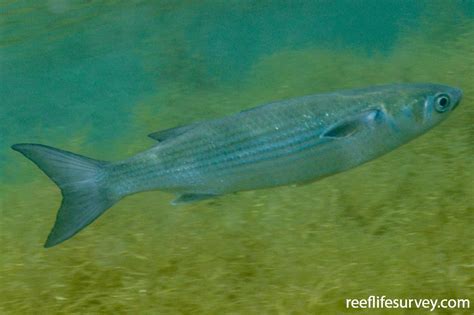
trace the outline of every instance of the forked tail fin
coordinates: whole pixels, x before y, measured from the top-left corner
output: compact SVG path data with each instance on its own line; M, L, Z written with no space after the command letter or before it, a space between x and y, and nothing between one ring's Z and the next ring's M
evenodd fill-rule
M58 211L55 224L46 241L44 247L51 247L60 243L70 238L91 223L116 202L120 198L112 195L109 191L106 178L106 171L105 167L109 162L95 160L75 154L39 144L15 144L11 148L19 152L32 161L48 176L58 185L61 190L63 198L61 205Z

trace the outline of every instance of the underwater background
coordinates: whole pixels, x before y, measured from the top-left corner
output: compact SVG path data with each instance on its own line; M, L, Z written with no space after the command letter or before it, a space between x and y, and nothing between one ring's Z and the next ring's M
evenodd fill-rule
M346 310L345 299L384 295L390 298L471 298L471 310L435 310L432 314L473 312L474 287L474 1L323 0L319 1L20 1L0 0L0 314L68 314L72 313L145 314L261 314L354 313L362 310ZM117 161L154 145L147 133L240 111L268 101L314 93L396 82L434 82L460 87L465 92L460 106L439 126L418 139L368 164L302 187L285 187L227 195L214 200L175 207L169 203L175 196L161 192L148 192L127 197L73 239L46 251L42 246L53 224L61 199L60 190L32 163L9 148L19 142L42 143L98 159ZM407 310L373 310L374 313L403 313Z

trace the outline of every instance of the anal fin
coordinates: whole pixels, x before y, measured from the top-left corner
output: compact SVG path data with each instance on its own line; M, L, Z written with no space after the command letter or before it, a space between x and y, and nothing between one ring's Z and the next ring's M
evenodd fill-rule
M171 204L175 205L188 203L214 198L218 196L219 195L209 194L198 194L188 193L190 194L185 194L179 195L179 197L172 201Z

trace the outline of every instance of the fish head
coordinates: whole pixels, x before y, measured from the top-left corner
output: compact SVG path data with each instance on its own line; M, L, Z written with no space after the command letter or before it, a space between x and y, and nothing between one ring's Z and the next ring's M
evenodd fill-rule
M396 99L392 99L394 106L390 106L388 110L397 123L400 129L413 133L413 135L423 133L432 128L448 117L451 112L458 106L462 98L462 90L458 88L439 84L425 83L427 84L412 84L401 87L399 91L393 95Z

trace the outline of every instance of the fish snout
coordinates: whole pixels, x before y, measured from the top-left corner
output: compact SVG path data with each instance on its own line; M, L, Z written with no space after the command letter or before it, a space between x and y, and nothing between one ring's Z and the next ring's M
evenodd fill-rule
M452 88L452 92L451 92L453 100L453 105L451 109L452 110L453 110L458 106L462 99L463 95L463 93L461 89L457 88Z

